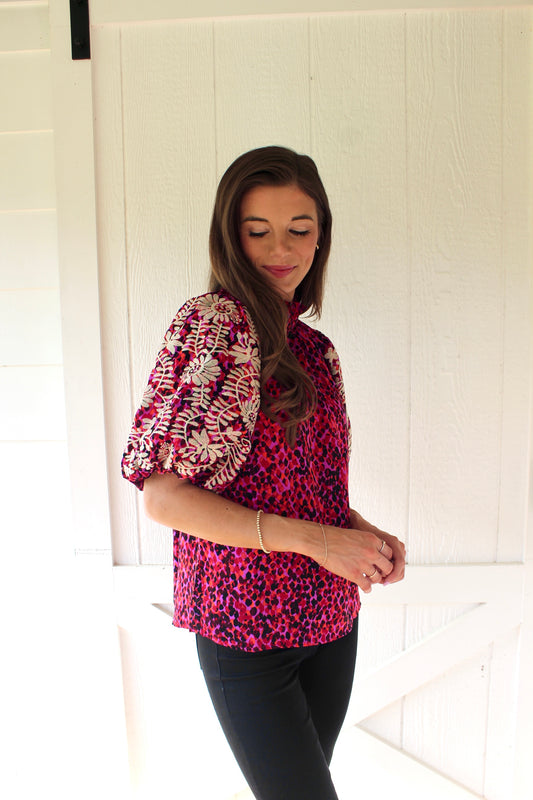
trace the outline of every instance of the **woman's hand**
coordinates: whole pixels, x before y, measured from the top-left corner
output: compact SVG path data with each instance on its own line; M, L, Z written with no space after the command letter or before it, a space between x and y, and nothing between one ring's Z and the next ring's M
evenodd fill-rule
M404 543L399 540L396 536L380 531L378 535L390 548L392 552L390 559L393 564L393 570L388 576L380 581L385 585L402 580L404 578L406 558L406 549Z
M328 542L328 556L326 566L330 571L356 583L365 592L370 592L374 584L380 583L384 585L402 580L404 576L405 566L405 546L397 537L380 530L363 519L358 512L350 510L352 529L343 529L331 527L325 528Z
M325 568L334 573L356 584L365 592L370 592L373 584L380 583L393 572L392 550L386 542L382 547L383 539L379 538L373 533L364 530L344 529L333 527L325 527L328 546L328 553Z

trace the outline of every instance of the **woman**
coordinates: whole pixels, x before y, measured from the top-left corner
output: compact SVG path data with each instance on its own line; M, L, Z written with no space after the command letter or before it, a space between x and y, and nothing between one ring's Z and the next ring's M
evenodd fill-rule
M169 328L135 421L123 462L123 475L144 490L145 508L151 518L174 529L175 603L174 624L195 631L200 662L217 715L244 775L258 800L332 800L337 797L329 771L334 745L344 718L352 685L357 643L358 587L369 593L373 585L402 579L406 552L399 539L374 527L348 506L349 429L338 357L328 338L298 320L302 312L320 313L331 235L331 215L327 197L313 160L282 147L265 147L243 154L228 168L218 187L210 234L211 292L186 302Z

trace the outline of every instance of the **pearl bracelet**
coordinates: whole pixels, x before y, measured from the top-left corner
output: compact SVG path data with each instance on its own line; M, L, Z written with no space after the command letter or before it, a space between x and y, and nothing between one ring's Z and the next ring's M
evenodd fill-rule
M256 519L256 526L259 542L260 548L265 554L269 554L273 551L267 549L264 544L263 538L260 525L260 518L263 511L258 509ZM322 523L318 523L320 526L322 532L324 544L324 556L323 561L318 565L321 567L325 567L328 557L328 546L326 533L324 527Z
M264 553L270 554L272 551L265 548L264 544L261 530L260 525L260 517L263 512L261 510L257 510L256 525L258 536L260 546Z

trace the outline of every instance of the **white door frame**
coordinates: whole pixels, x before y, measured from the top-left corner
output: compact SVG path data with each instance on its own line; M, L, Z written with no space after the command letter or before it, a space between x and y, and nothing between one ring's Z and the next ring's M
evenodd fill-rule
M100 729L94 732L95 749L91 756L95 770L102 766L99 752L106 753L106 770L100 778L112 796L122 798L130 797L130 788L121 663L117 628L113 612L112 558L105 450L105 439L101 366L95 203L91 61L73 61L71 57L70 13L68 0L49 0L51 44L54 139L63 359L74 551L76 555L74 584L77 594L64 600L76 606L87 652L97 654L99 670L83 688L97 711L94 716L101 721Z

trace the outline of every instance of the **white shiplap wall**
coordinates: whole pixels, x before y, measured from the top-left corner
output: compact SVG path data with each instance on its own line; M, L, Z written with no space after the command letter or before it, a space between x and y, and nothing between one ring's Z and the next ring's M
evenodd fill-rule
M0 674L0 703L2 711L0 795L18 800L38 795L46 784L58 799L93 797L102 787L102 780L118 795L121 752L119 730L109 731L111 708L122 700L115 686L110 693L112 639L102 624L103 579L98 594L94 596L95 577L103 574L75 556L70 496L70 472L67 448L56 192L56 170L49 7L47 2L4 2L0 4L0 534L2 545L0 584L3 659ZM105 613L109 618L109 603L105 604Z
M60 593L56 570L65 553L68 512L68 474L62 368L53 149L48 12L46 4L18 9L0 6L0 460L2 565L1 587L4 652L11 654L4 660L1 682L5 762L2 778L3 794L19 797L37 787L28 779L27 760L30 751L36 755L36 771L48 775L49 749L40 747L45 732L35 717L46 719L57 713L58 725L71 725L72 719L58 700L59 688L55 672L59 630L45 621L60 609ZM38 661L41 675L34 677Z
M531 156L531 9L475 9L205 20L128 25L100 25L92 32L101 299L111 507L115 559L118 564L163 564L170 559L168 534L145 520L134 492L121 481L117 468L129 424L164 329L181 301L205 288L208 225L215 184L226 165L242 150L279 142L314 155L329 192L335 217L335 238L326 308L321 325L341 352L354 435L352 501L370 518L407 539L411 563L466 563L522 560L526 545L530 358ZM437 680L368 719L365 726L484 797L506 800L512 780L516 710L508 691L518 662L518 633L514 631ZM467 610L450 597L451 605L368 608L363 616L360 675ZM135 779L147 789L162 764L154 754L155 772L139 767ZM140 754L138 741L150 731L140 715L131 750ZM142 649L142 641L127 640L125 650Z

